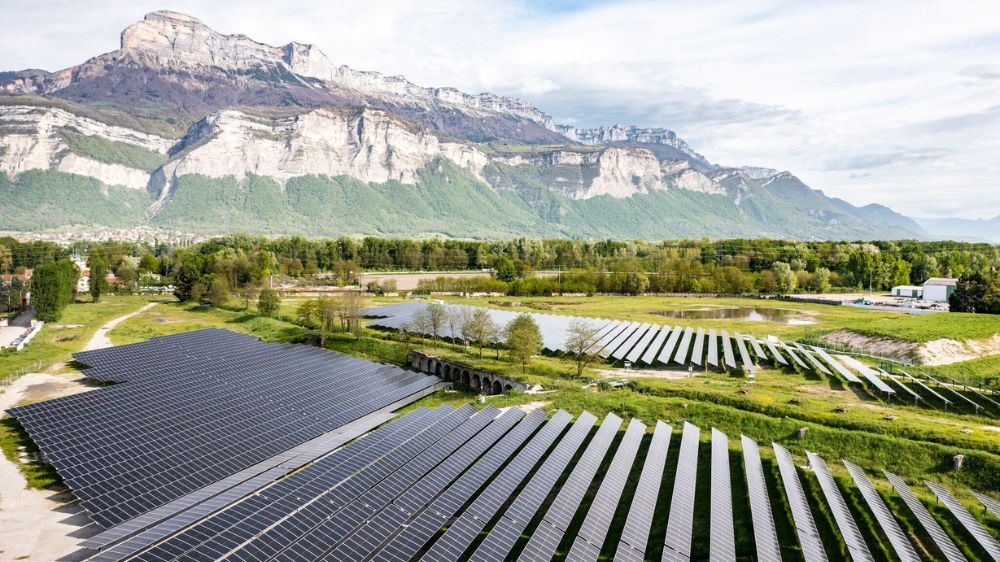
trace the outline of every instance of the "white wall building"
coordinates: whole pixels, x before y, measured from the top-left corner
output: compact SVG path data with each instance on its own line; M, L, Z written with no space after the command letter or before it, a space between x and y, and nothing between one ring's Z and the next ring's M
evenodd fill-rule
M912 298L922 298L924 291L923 286L901 285L892 288L892 295L897 297Z
M954 278L930 278L925 281L923 285L923 300L939 302L947 302L949 297L956 289L958 280Z

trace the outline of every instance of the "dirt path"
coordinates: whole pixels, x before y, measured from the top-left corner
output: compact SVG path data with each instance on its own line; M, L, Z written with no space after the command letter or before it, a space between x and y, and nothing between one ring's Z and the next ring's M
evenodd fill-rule
M70 493L27 488L27 482L16 465L0 454L0 561L20 559L50 561L64 558L74 552L78 541L99 531L98 527L90 521ZM0 410L6 410L25 399L50 397L78 392L87 388L65 376L58 376L47 373L32 373L20 377L0 395Z
M149 303L135 311L125 315L113 319L101 326L83 348L81 351L87 351L106 348L113 345L108 335L109 332L122 322L138 315L156 305L158 303Z
M0 560L4 561L21 559L41 561L72 560L79 541L100 531L99 527L91 522L83 510L69 492L29 489L26 481L15 463L0 454ZM42 400L89 390L81 383L78 375L54 375L61 364L56 364L49 372L25 374L0 393L0 411L4 411L25 400ZM101 349L112 345L107 333L120 323L148 309L157 303L150 303L133 312L116 318L102 325L82 350Z

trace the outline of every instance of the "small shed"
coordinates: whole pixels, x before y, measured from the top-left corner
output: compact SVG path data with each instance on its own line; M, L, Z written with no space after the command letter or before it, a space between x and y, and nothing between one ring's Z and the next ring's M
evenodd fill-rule
M903 285L899 286L892 287L892 295L897 297L914 298L920 298L923 296L924 290L922 286Z
M955 278L940 278L936 277L927 279L923 285L923 300L939 302L947 302L950 296L956 289L958 280Z

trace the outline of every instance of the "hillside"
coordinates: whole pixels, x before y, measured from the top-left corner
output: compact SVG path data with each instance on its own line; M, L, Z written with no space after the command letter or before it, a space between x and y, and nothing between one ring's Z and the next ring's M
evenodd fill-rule
M29 71L0 73L0 220L0 229L37 230L70 225L123 226L150 224L212 234L239 230L265 233L423 235L487 238L523 235L652 239L683 236L763 236L816 239L926 238L927 233L916 223L882 206L856 207L813 190L789 173L755 167L730 168L714 164L668 129L616 125L591 129L557 126L549 116L524 101L485 93L472 95L448 88L424 88L397 77L335 65L314 46L293 43L275 48L240 35L221 35L192 17L172 12L154 12L122 32L121 48L59 72Z

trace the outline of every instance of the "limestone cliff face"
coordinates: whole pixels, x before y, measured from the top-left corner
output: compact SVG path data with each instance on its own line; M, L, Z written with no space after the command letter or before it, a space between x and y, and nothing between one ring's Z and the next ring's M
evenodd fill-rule
M673 131L662 128L645 128L617 124L609 126L579 129L572 126L558 125L557 130L569 139L584 145L593 146L621 144L670 147L676 150L676 156L682 156L709 167L712 165ZM672 156L665 153L663 156Z
M173 150L178 156L156 172L151 187L163 198L173 178L187 174L198 174L210 177L244 177L250 174L272 177L282 182L292 177L314 174L334 176L345 175L367 182L383 183L392 180L411 185L418 180L418 170L437 157L446 158L478 175L487 162L486 156L471 145L443 141L426 129L409 127L384 111L369 109L354 111L323 109L287 117L267 118L232 110L215 113L195 125Z
M626 147L608 147L598 151L560 150L532 156L519 155L495 158L497 162L515 166L530 166L542 168L547 176L553 178L548 188L572 199L587 199L603 195L619 198L626 198L638 194L664 189L659 162L653 154L646 149Z
M142 189L146 187L149 176L147 172L119 164L101 162L83 155L72 153L62 132L68 130L80 135L98 137L108 141L124 143L162 154L166 154L172 144L170 140L120 127L112 126L59 109L28 106L0 106L0 170L13 177L28 170L51 169L92 177L108 185L116 185Z

